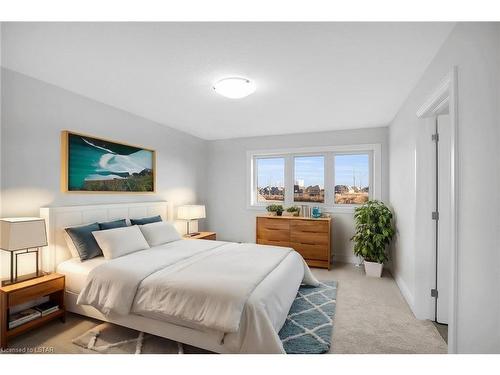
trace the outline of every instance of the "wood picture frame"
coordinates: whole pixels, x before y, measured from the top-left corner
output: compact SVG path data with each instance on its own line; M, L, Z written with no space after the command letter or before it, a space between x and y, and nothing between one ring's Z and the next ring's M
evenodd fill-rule
M61 191L65 193L112 194L156 194L156 151L148 148L67 130L62 130L61 135Z

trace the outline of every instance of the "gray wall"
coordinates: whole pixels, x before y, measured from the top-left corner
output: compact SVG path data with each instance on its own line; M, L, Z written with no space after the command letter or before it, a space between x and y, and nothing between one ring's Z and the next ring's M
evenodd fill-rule
M276 136L269 136L213 141L209 142L208 176L207 185L209 194L207 212L210 229L217 232L219 238L223 240L255 242L255 216L265 210L248 209L246 197L247 184L246 152L250 150L342 145L380 143L382 147L382 200L388 200L388 129L384 127L377 128ZM338 213L334 214L332 228L334 260L353 262L355 258L352 254L352 244L349 240L354 230L353 213Z
M500 180L499 127L500 48L500 25L491 23L462 23L457 25L435 58L390 125L390 201L397 215L398 239L395 243L393 254L393 269L396 279L413 295L420 276L415 271L415 260L420 251L415 246L415 149L418 121L415 114L418 108L454 65L458 65L458 144L459 160L458 253L457 350L461 353L500 353L500 294L497 289L500 284L500 207L499 202Z
M1 182L2 216L38 216L40 207L48 205L66 205L161 200L169 201L172 207L187 203L205 202L206 142L200 139L78 95L9 70L2 69L2 107ZM151 148L157 150L157 193L146 195L60 193L60 132L65 129L80 132Z

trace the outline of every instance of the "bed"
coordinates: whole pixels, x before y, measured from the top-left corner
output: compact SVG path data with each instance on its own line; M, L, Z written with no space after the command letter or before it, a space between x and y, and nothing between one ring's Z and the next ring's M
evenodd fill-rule
M47 258L56 271L66 276L66 307L69 311L163 337L218 353L285 353L277 333L283 325L302 281L313 284L317 283L300 255L291 249L269 247L252 244L239 244L220 241L194 240L179 240L110 260L98 257L83 262L70 256L63 237L64 227L99 221L160 215L165 220L169 219L169 206L167 202L138 203L41 208L41 215L47 222L49 245ZM236 276L246 272L250 275L238 279L242 283L230 283ZM201 309L196 309L202 297L214 303L205 303ZM102 287L109 284L116 288L104 293ZM256 262L247 261L256 255L260 260ZM182 303L162 303L166 301L182 301ZM132 290L131 297L127 297L127 290ZM185 312L196 312L186 317ZM184 310L177 306L187 305ZM247 265L257 263L254 268ZM214 277L219 274L225 277Z

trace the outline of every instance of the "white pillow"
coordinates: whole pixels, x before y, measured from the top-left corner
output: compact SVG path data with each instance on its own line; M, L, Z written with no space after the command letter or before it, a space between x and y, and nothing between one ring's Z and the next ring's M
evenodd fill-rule
M150 248L140 229L136 226L130 226L128 227L123 227L105 230L96 231L92 232L106 259L114 259L131 253Z
M148 224L138 225L141 231L148 243L151 247L182 239L180 235L172 224L167 222L156 222Z

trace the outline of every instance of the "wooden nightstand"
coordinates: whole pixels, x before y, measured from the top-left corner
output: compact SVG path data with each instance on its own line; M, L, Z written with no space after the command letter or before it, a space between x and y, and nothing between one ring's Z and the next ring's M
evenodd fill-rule
M64 275L53 273L48 275L6 286L0 287L0 321L1 325L0 330L0 348L6 348L9 340L16 336L36 328L54 319L60 318L63 323L65 319L64 293L65 287L65 279ZM57 302L59 306L59 310L26 323L12 329L8 329L8 321L10 308L36 299L47 295L51 301Z
M193 236L190 237L186 236L182 237L185 239L199 239L212 240L216 240L216 232L201 232L197 235Z

